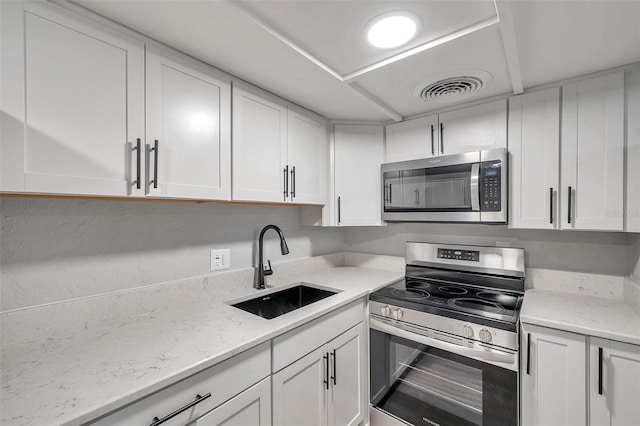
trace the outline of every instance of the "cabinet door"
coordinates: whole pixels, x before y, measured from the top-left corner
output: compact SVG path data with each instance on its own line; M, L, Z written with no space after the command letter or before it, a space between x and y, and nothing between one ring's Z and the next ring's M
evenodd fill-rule
M289 176L285 171L287 156L287 107L274 98L255 94L241 88L233 86L233 200L276 202L283 202L289 197L285 195L285 184Z
M640 417L640 406L638 399L640 395L640 346L633 345L597 338L591 338L589 364L590 425L597 426L609 425L614 426L625 426L637 424Z
M454 154L473 151L507 147L507 133L506 129L507 119L507 100L500 100L444 113L439 115L440 126L440 155Z
M326 176L325 172L328 161L328 140L326 134L326 125L324 121L289 109L288 114L288 158L290 186L290 198L292 202L312 204L324 204L324 184Z
M620 72L563 86L561 179L562 187L562 207L561 222L563 229L604 230L623 230L624 114L624 74Z
M367 403L367 355L365 339L366 333L365 325L361 323L335 339L328 344L331 360L331 391L329 397L329 411L328 415L329 425L338 426L357 426L366 418Z
M279 426L325 426L327 422L328 359L327 345L323 346L305 356L272 376L273 390L272 396L273 400L273 424Z
M230 83L219 79L208 67L148 46L146 56L147 143L149 158L147 178L148 195L154 196L205 199L230 199L231 193Z
M510 227L530 229L558 229L558 205L557 198L559 187L560 121L560 88L550 89L513 97L509 101L509 142L511 183L510 188Z
M520 352L521 356L521 409L523 426L535 426L562 425L569 426L586 425L586 367L585 363L586 345L586 336L522 323Z
M625 71L625 109L626 131L626 167L625 198L626 216L625 231L630 232L640 232L640 185L636 184L640 181L640 67L637 66L632 69Z
M25 77L15 80L24 90L9 105L24 101L24 110L10 121L19 127L24 123L24 132L5 142L3 132L3 163L11 162L9 185L18 181L23 182L9 189L31 192L123 196L144 194L142 187L138 190L136 182L136 140L144 138L144 43L76 16L53 5L25 1L24 9L19 10L19 22L3 29L3 37L11 48L9 54L21 51L11 58L16 61L7 66L11 76L21 74ZM4 79L2 91L10 82ZM19 6L8 6L14 10Z
M382 188L380 166L383 159L383 137L382 126L350 125L335 125L335 193L337 200L336 218L339 226L358 226L381 225L381 198Z
M439 145L438 115L392 124L386 127L385 162L393 162L410 160L430 157L439 155L437 151Z
M202 417L187 425L191 426L271 426L271 383L270 378L267 378L238 395Z

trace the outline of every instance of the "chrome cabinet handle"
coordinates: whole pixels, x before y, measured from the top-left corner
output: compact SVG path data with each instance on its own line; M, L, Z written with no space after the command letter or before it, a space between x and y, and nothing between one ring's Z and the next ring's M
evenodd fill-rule
M291 170L291 180L292 184L291 193L291 197L292 199L295 198L296 187L295 184L295 166L293 166Z
M336 364L336 349L333 349L332 353L331 354L333 361L333 375L331 376L333 383L334 387L337 383Z
M284 181L284 195L285 201L288 196L289 191L288 186L288 177L289 169L288 164L283 171Z
M570 225L572 221L572 188L570 185L568 188L568 216L567 220Z
M157 426L167 421L185 411L191 408L197 404L212 396L210 392L202 396L200 394L196 395L195 400L189 403L175 411L162 418L154 417L152 423L148 426Z
M441 153L444 154L444 146L443 129L443 123L440 123L440 143Z
M137 189L141 189L141 139L137 137L136 147L132 148L137 151L136 152L136 165L137 163L136 179L135 184Z
M431 130L431 151L432 155L435 155L434 140L434 128L433 124L430 126Z
M326 353L323 357L323 358L325 361L325 375L326 379L322 381L326 386L327 391L329 388L329 353Z
M153 188L157 188L158 186L158 168L159 148L159 144L158 140L154 140L154 147L150 149L154 152L154 179L149 183L153 183Z

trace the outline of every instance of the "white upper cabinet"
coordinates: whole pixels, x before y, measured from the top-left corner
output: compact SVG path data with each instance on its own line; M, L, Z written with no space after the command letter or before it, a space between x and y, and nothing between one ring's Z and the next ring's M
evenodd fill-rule
M633 345L597 338L591 338L589 354L589 386L590 426L625 426L637 424L640 417L640 406L639 402L640 392L640 346Z
M148 166L146 179L148 196L187 198L194 199L231 199L231 136L230 121L231 97L230 82L215 75L210 67L164 52L157 48L147 46L146 58L147 152Z
M559 229L558 209L560 138L560 88L553 88L509 98L509 120L510 188L509 224L511 228L540 229Z
M430 157L438 155L439 144L438 115L396 123L386 126L385 162L393 162L410 160Z
M328 161L326 129L324 119L310 113L304 114L288 106L284 101L264 93L260 94L235 86L233 90L233 200L276 202L292 202L314 204L324 204L324 165Z
M582 426L586 425L586 363L586 336L522 323L522 328L520 349L521 421L522 426L547 426L551 425Z
M259 96L251 92L235 86L233 92L233 200L240 200L275 202L282 202L288 199L288 190L287 186L289 172L286 168L287 116L287 106L274 97Z
M623 230L624 113L624 72L616 73L581 81L563 86L561 184L561 225L563 229L602 230Z
M507 99L495 101L448 112L439 115L439 155L445 155L473 151L507 147Z
M290 191L290 200L297 203L316 204L324 204L325 184L327 177L325 172L328 159L328 141L326 131L326 124L323 119L299 112L289 107L288 116L288 156Z
M2 134L2 191L124 196L144 194L143 186L136 178L143 173L138 166L137 140L144 141L144 43L107 28L74 16L54 5L26 2L2 2L3 72L8 72L8 78L2 80L3 104L3 122L10 125Z
M381 185L380 166L383 160L384 153L383 146L383 126L367 125L335 125L335 153L334 164L335 170L336 224L340 226L373 226L382 224L381 215Z
M640 185L637 183L640 182L640 67L636 67L625 72L625 98L626 130L625 165L626 169L625 196L626 217L625 227L625 231L632 232L640 232Z

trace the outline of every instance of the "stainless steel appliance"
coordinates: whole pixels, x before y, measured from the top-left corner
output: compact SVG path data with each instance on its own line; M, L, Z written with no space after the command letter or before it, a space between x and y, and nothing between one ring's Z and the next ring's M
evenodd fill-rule
M402 425L462 426L466 425L513 426L518 424L518 328L519 312L524 292L524 251L520 249L407 242L406 250L406 273L404 279L370 294L370 342L371 426Z
M496 149L408 161L382 164L381 168L383 187L382 219L388 221L413 221L503 223L507 223L507 186L508 178L506 149Z

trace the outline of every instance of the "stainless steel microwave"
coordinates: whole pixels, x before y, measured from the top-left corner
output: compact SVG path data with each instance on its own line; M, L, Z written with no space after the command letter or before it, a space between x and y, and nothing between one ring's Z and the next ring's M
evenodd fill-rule
M396 222L467 222L500 224L507 222L507 185L508 181L506 149L496 149L407 161L382 164L381 168L382 182L382 220Z

